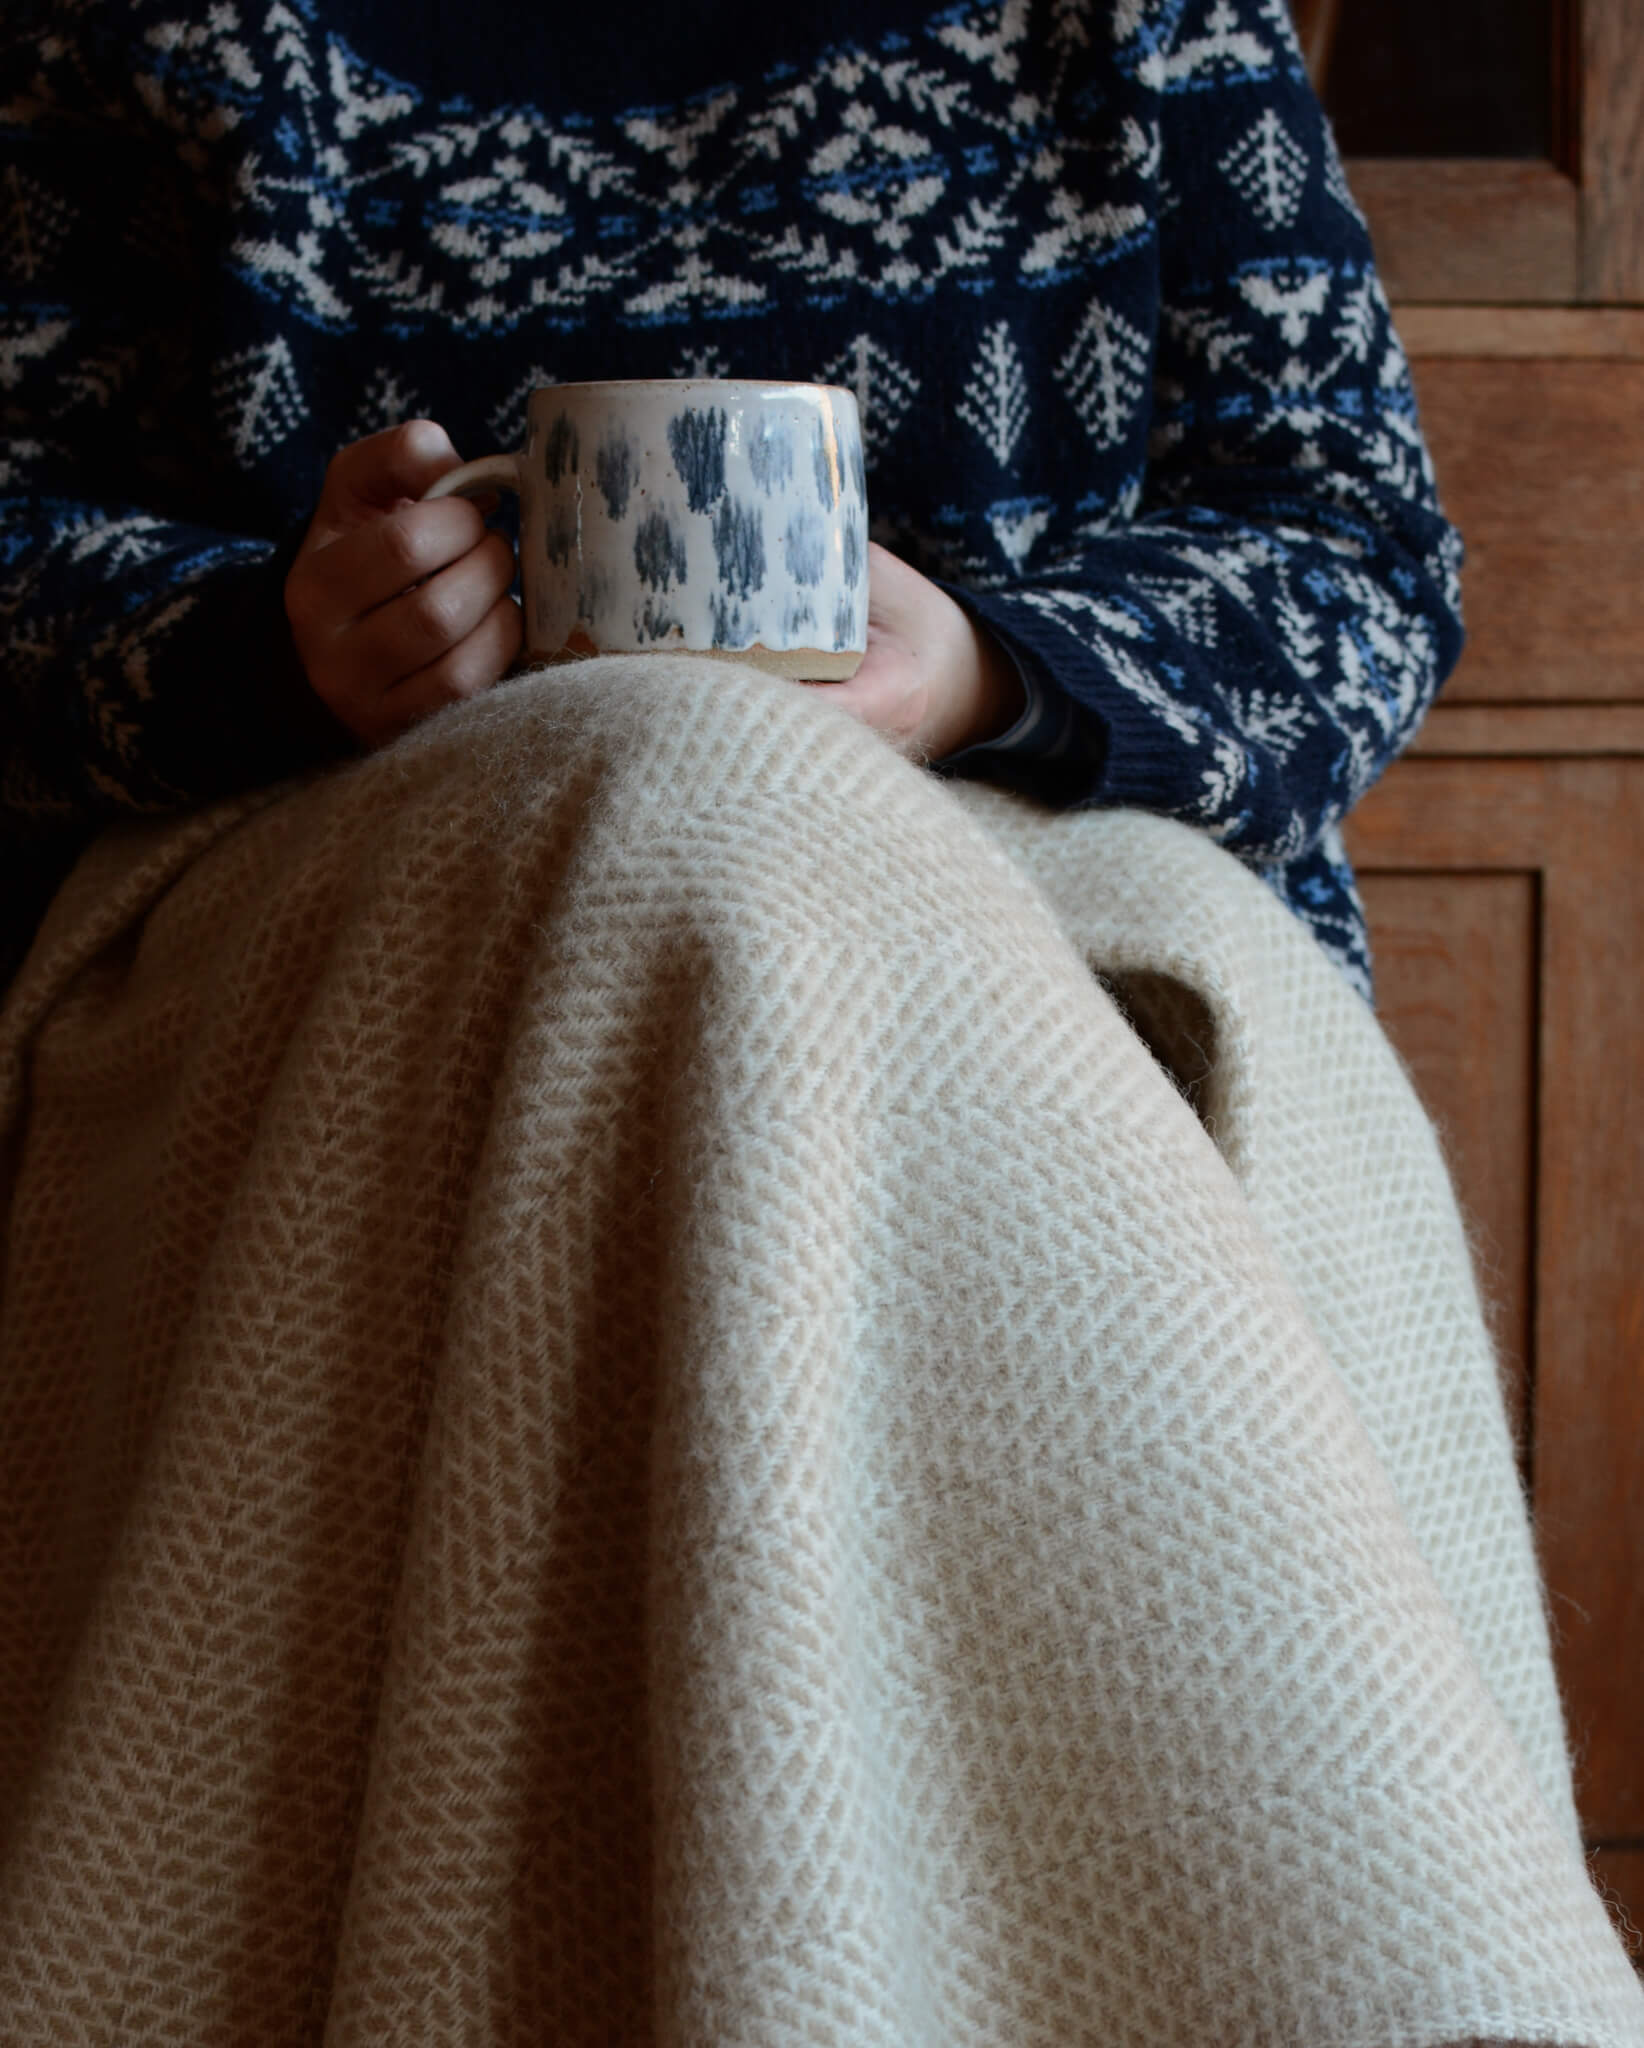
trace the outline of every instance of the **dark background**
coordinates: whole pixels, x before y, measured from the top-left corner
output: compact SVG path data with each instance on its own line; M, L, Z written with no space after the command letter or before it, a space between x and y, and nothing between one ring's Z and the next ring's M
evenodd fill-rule
M1341 12L1323 95L1343 155L1540 157L1551 152L1553 0L1367 0L1341 0Z

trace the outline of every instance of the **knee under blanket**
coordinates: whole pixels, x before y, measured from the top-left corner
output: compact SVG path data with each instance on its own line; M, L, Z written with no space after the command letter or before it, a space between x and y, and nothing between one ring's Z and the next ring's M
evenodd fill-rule
M1582 1862L1531 1537L1460 1225L1432 1135L1372 1016L1255 878L1187 828L1125 813L1054 818L997 791L946 789L803 691L709 663L612 663L517 679L358 766L186 820L111 832L69 879L0 1019L8 1235L0 1343L0 2036L9 2044L758 2044L1408 2048L1482 2039L1637 2047L1644 1999Z

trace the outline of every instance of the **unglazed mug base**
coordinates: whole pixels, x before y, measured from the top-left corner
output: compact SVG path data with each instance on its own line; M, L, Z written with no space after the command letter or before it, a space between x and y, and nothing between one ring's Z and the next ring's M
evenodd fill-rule
M556 667L604 657L609 653L612 658L675 659L683 657L737 663L792 680L823 682L847 681L856 674L866 654L853 650L769 649L757 644L746 649L690 649L676 644L637 649L602 650L591 645L583 649L566 648L544 657L528 657Z

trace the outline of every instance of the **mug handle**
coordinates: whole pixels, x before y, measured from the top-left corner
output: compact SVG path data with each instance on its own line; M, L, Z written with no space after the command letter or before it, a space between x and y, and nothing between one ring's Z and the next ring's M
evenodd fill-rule
M423 495L424 502L456 494L470 499L478 498L500 489L519 494L521 490L520 468L521 458L518 454L493 454L458 466L440 477Z

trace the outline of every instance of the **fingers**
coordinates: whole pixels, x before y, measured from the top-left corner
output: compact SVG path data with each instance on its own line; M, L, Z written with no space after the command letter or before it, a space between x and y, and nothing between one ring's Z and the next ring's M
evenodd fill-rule
M332 458L316 512L285 583L285 603L294 645L311 686L338 719L368 745L380 745L435 708L494 684L517 655L522 637L519 610L506 595L514 576L514 553L504 536L488 533L479 507L458 496L425 503L421 494L460 460L446 433L435 422L419 419L349 445Z
M293 611L307 614L300 622L318 635L342 632L359 619L467 556L487 537L484 521L475 504L454 497L404 505L343 532L329 543L300 555L293 571Z
M513 552L504 537L483 533L479 544L431 576L358 617L335 619L314 629L287 593L294 635L312 686L336 716L368 745L380 745L412 722L422 704L431 708L494 683L519 651L519 611L506 596L514 574Z
M380 730L369 744L381 744L453 702L472 697L491 687L517 658L524 634L519 605L506 595L496 602L472 632L430 665L406 678L379 701Z
M847 682L825 686L831 701L887 738L900 752L918 761L937 760L1004 734L1020 715L1026 698L1020 676L1004 647L946 592L876 543L869 548L870 594L867 652L855 675Z
M351 622L340 636L335 656L343 672L389 678L391 688L433 663L458 646L488 614L513 581L514 554L506 538L482 532L479 543L448 566Z
M403 500L419 500L437 479L461 461L445 430L432 420L417 419L368 437L341 449L329 464L314 519L304 542L304 552L327 547L341 535L392 510Z

